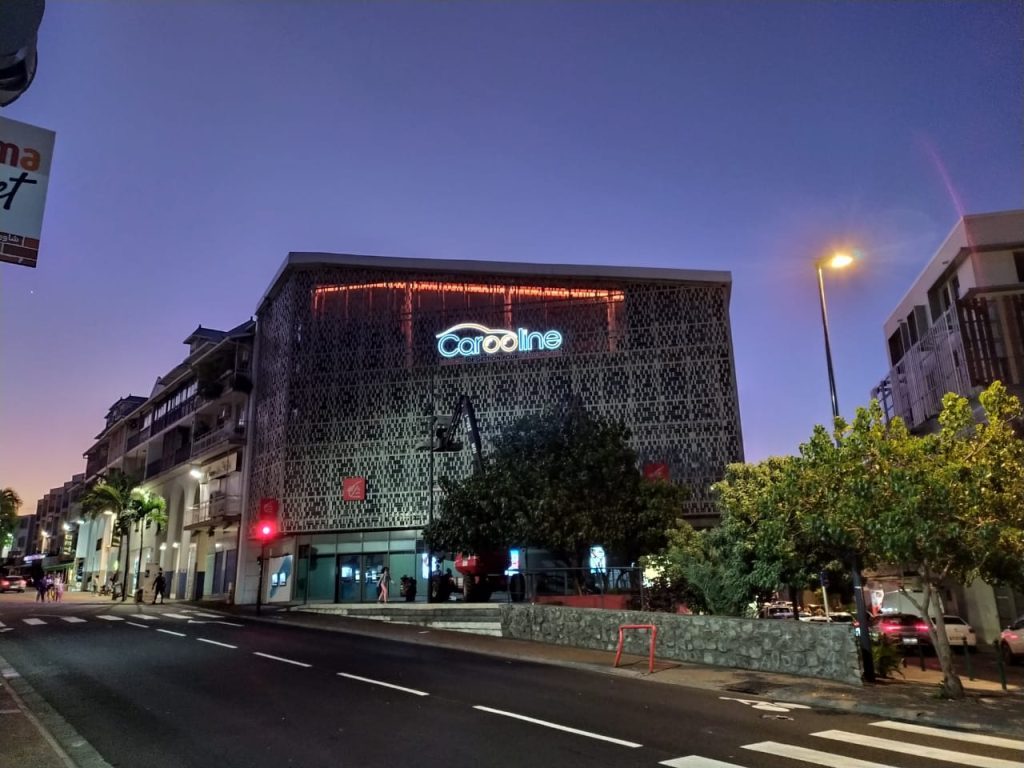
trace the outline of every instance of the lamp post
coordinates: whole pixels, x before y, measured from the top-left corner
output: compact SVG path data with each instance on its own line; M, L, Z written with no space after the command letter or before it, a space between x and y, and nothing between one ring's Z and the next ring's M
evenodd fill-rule
M839 417L839 410L832 357L826 305L823 272L825 268L834 269L842 269L853 264L854 258L850 254L838 252L817 262L816 266L822 324L830 392L833 422ZM859 557L855 551L851 556L851 574L857 614L859 638L861 648L864 679L869 682L874 682L875 675L869 626L861 579Z

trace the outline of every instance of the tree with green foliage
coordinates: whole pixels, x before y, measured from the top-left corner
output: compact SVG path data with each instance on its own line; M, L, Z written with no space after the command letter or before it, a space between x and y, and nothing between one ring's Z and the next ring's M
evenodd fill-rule
M724 479L712 487L721 518L717 527L696 534L684 523L669 533L669 545L658 562L674 580L688 582L701 599L699 608L715 614L742 615L748 613L750 604L766 602L783 585L796 593L815 582L822 571L836 568L837 553L822 542L802 535L807 511L803 503L801 468L797 457L773 457L756 464L734 464L727 467Z
M166 524L166 502L159 496L138 487L138 480L118 469L113 469L97 479L82 495L81 502L83 514L93 518L108 512L114 515L114 531L123 537L124 563L121 600L125 601L128 589L129 556L132 531L147 522L152 521L160 525ZM139 567L141 573L141 546Z
M967 399L953 394L945 395L937 434L912 435L899 418L885 424L879 403L858 410L851 425L838 419L833 436L818 428L800 453L806 475L802 490L817 489L817 495L810 500L807 533L831 545L862 553L868 562L896 564L919 575L924 599L904 591L907 598L928 621L929 634L943 672L942 693L951 698L963 697L963 685L953 669L951 653L936 587L948 579L967 585L978 577L993 582L1024 583L1024 444L1014 431L1022 416L1021 404L997 381L979 396L984 418L976 422Z
M13 535L18 525L18 511L22 505L22 500L15 490L9 487L0 489L0 552L10 545L13 539Z
M642 555L662 548L669 524L680 515L686 491L668 482L645 482L638 468L636 454L629 444L630 433L624 425L592 416L579 407L565 415L530 416L517 421L497 437L483 471L463 479L441 478L443 497L439 516L424 530L424 537L433 551L482 552L517 546L545 548L578 569L587 562L591 545L600 544L624 562L634 562Z

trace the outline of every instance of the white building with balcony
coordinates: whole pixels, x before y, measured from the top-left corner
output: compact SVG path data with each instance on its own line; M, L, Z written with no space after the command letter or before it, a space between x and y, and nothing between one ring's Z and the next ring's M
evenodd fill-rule
M239 520L241 516L241 472L251 379L251 358L254 323L249 321L227 332L199 327L184 340L190 351L184 360L157 380L149 396L122 398L108 412L106 427L85 455L87 483L114 468L123 470L145 489L163 497L167 503L167 526L136 526L124 553L121 538L113 533L113 518L105 515L88 522L87 540L96 544L86 568L102 585L128 558L129 586L150 583L158 568L164 570L171 598L192 599L232 595L237 561Z
M997 379L1020 398L1024 393L1024 209L962 217L884 324L891 369L871 394L882 403L887 418L901 417L911 430L919 433L935 430L943 396L950 391L969 398L977 406L977 394ZM952 589L950 595L978 631L981 640L990 642L1004 626L1024 612L1024 595L978 582L962 589Z

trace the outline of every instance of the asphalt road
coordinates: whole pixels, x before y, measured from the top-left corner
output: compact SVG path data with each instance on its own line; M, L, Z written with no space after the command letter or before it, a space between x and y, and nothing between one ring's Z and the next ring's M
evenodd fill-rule
M36 604L19 596L2 596L0 610L0 655L112 765L150 768L324 766L496 766L676 766L683 767L835 765L840 768L870 768L870 764L912 768L954 764L999 768L1023 765L1024 743L969 743L940 732L910 733L876 725L879 719L768 704L759 699L545 665L531 664L352 635L227 619L181 605Z

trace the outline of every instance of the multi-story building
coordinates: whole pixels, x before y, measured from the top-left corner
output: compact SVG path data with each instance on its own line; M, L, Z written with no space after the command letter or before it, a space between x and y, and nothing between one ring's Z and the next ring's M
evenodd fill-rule
M149 397L121 398L108 412L105 427L86 454L88 483L116 467L139 481L140 487L163 497L167 503L167 525L136 526L128 538L115 535L112 516L98 516L88 523L88 541L96 543L82 550L88 582L105 583L113 571L128 566L130 587L153 576L157 568L164 569L171 597L195 599L213 596L228 596L233 589L241 505L241 465L251 378L251 356L254 322L248 321L228 332L200 327L185 339L190 351L184 360L158 379Z
M975 401L979 392L998 379L1018 396L1024 395L1024 209L962 217L884 324L891 370L871 394L881 402L888 418L899 416L916 433L935 430L943 396L950 391ZM990 641L1009 622L1024 612L1024 597L1000 586L994 590L979 581L967 587L949 589L954 602L967 612L984 640Z
M75 554L77 544L80 515L79 497L84 488L84 474L77 474L61 486L53 488L38 501L35 516L35 531L36 539L31 546L32 552L27 552L28 556L41 555L43 569L73 587L82 576L76 571Z
M414 574L424 595L427 563L421 532L438 500L432 477L461 477L472 471L469 451L437 455L417 449L435 416L451 413L458 398L468 396L474 404L485 452L494 436L521 416L550 412L575 399L592 412L626 423L641 463L661 469L693 492L682 514L697 526L713 524L717 516L708 489L729 464L743 459L729 314L731 278L728 272L407 259L321 254L290 254L257 309L257 360L246 508L250 521L263 500L279 508L282 538L271 547L265 600L345 601L375 600L374 580L386 564L393 575ZM243 561L244 601L255 602L258 568L254 548Z

